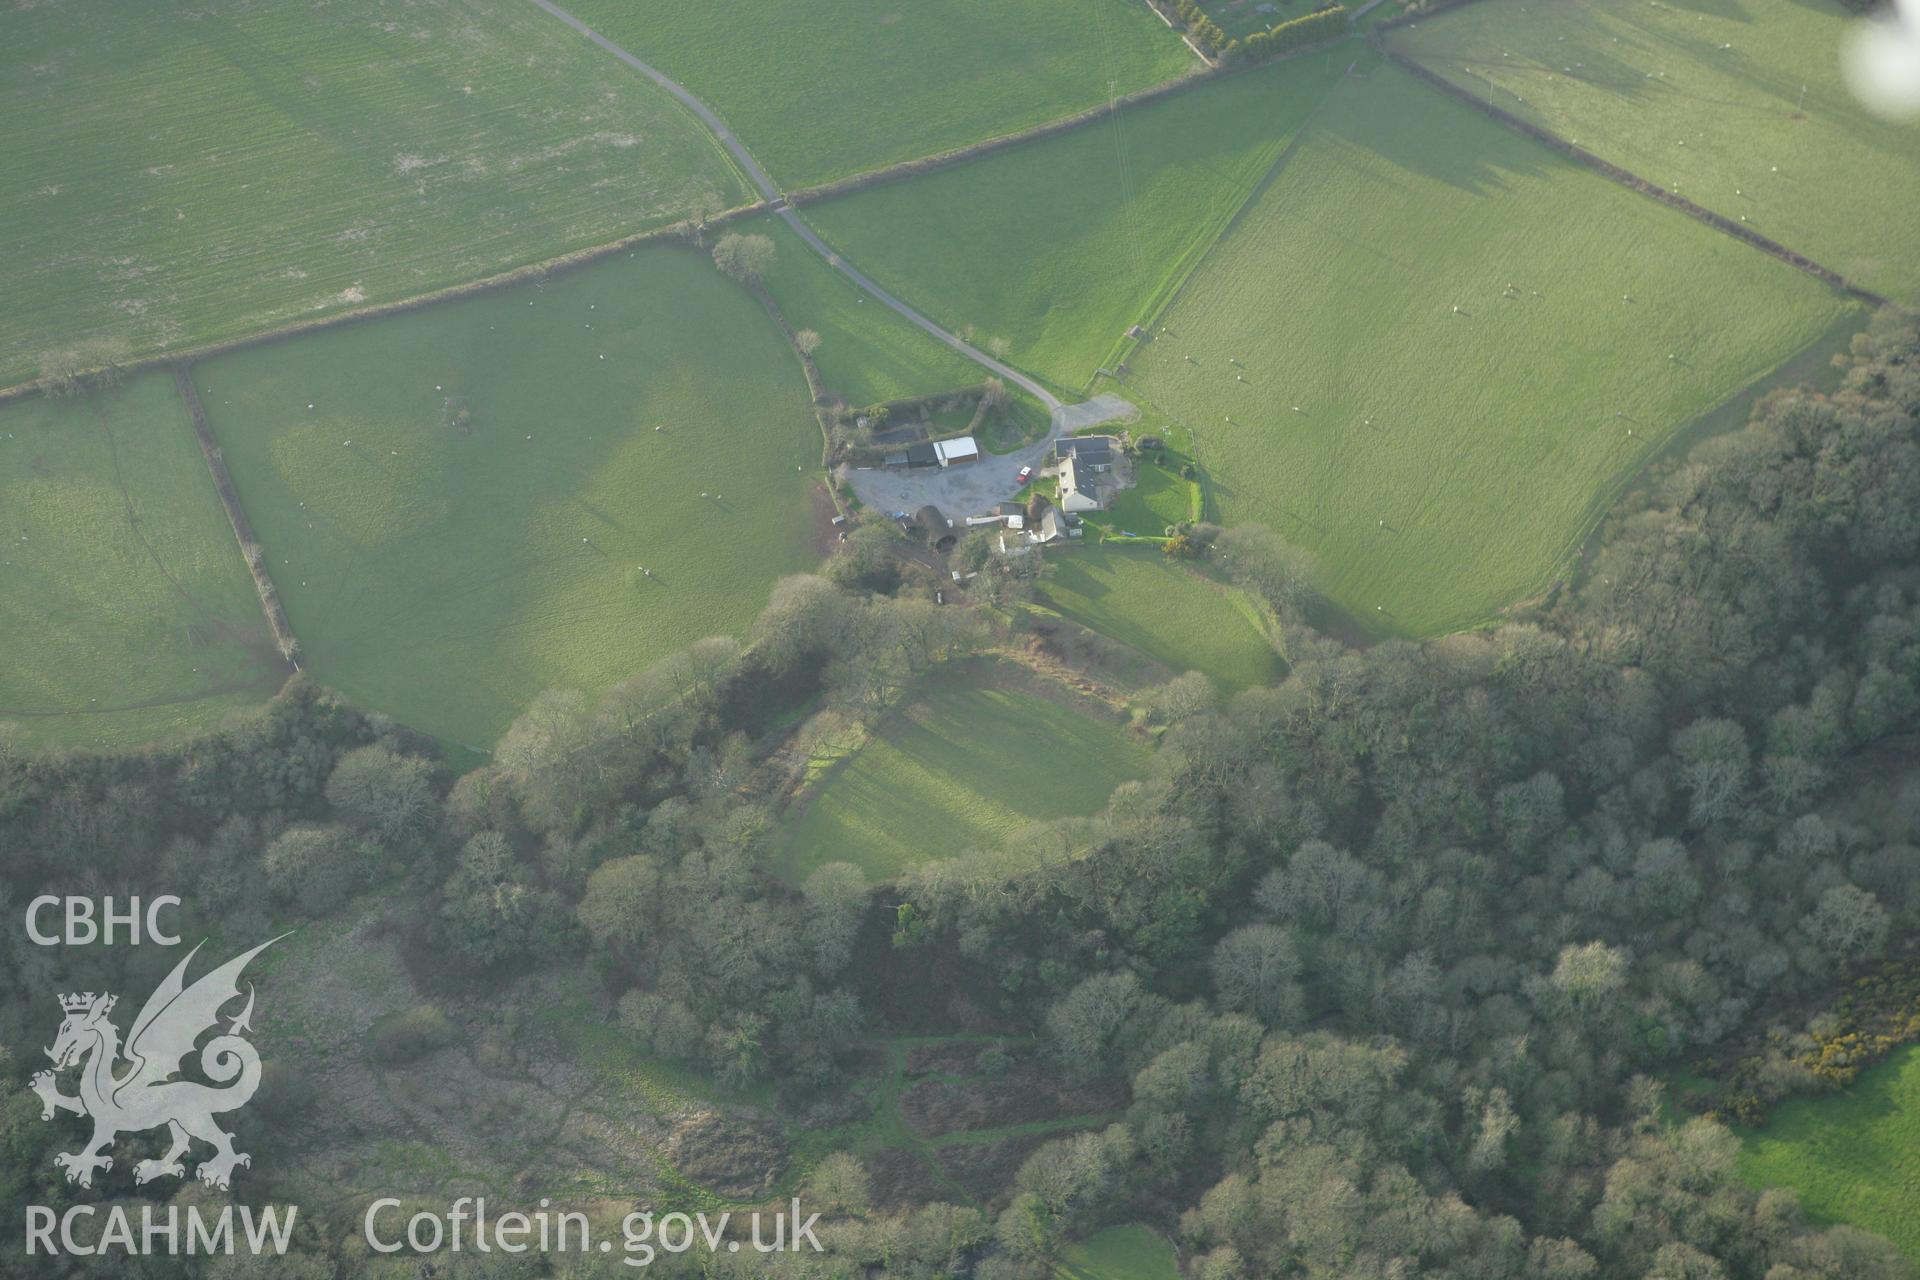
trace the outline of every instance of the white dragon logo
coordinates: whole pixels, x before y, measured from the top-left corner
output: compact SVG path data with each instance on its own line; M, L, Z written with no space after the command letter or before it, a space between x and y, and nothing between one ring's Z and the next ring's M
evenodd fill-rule
M43 1101L43 1121L64 1110L93 1119L93 1136L78 1152L54 1156L69 1182L90 1188L95 1172L112 1167L106 1151L120 1134L166 1126L172 1143L162 1158L139 1160L134 1169L136 1183L186 1174L181 1159L195 1138L213 1146L216 1154L198 1164L198 1178L212 1188L228 1189L234 1167L250 1165L250 1156L233 1150L233 1135L222 1130L213 1116L238 1109L252 1099L261 1079L258 1051L239 1033L249 1031L254 999L250 983L245 1008L199 1052L200 1071L222 1088L173 1078L203 1033L218 1026L220 1008L240 996L237 979L247 963L279 938L272 939L242 954L186 987L183 975L200 946L196 945L150 996L133 1023L123 1051L117 1029L108 1018L118 997L88 992L59 997L65 1016L53 1046L45 1051L55 1067L35 1074L30 1085ZM77 1097L59 1093L54 1072L82 1063ZM131 1069L117 1076L115 1066L123 1057Z

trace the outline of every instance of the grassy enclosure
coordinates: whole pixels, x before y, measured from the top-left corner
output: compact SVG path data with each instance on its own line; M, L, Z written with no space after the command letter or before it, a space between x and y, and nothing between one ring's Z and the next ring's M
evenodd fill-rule
M1148 320L1214 242L1345 67L1312 57L1223 78L1089 127L809 209L808 217L820 234L879 282L955 332L971 333L978 346L1004 341L1010 362L1065 389L1082 388L1119 349L1130 326Z
M1278 23L1301 17L1313 12L1318 1L1309 4L1306 0L1201 0L1200 7L1229 37L1240 38L1266 30Z
M1392 33L1393 43L1454 82L1652 182L1750 227L1873 290L1912 304L1920 297L1920 172L1914 128L1881 121L1860 108L1842 79L1839 50L1851 17L1836 3L1799 0L1744 0L1736 6L1590 5L1564 0L1488 0Z
M259 604L171 376L157 373L138 377L124 387L66 400L33 399L0 408L0 654L0 720L17 724L30 744L53 747L113 746L183 736L272 694L281 675Z
M696 638L737 630L756 614L773 579L816 563L810 500L821 446L796 361L759 303L690 249L662 245L532 285L234 354L199 365L194 374L314 675L362 703L455 742L488 746L534 693L556 685L596 691Z
M1043 603L1062 616L1140 651L1176 672L1200 670L1227 691L1273 682L1283 676L1286 664L1268 639L1256 608L1234 589L1187 564L1170 561L1156 544L1133 547L1110 544L1081 548L1057 558L1053 572L1042 586Z
M1063 1280L1177 1280L1181 1271L1173 1246L1146 1226L1134 1224L1102 1229L1084 1241L1068 1245L1063 1251L1054 1271Z
M1174 33L1137 0L813 0L740 0L724 5L648 0L575 0L568 11L682 84L717 112L779 184L795 188L959 147L1049 121L1107 102L1110 83L1122 94L1176 77L1200 66Z
M776 245L775 262L763 282L794 330L812 329L822 337L813 359L826 388L856 406L936 393L979 383L985 371L882 304L865 298L864 291L830 266L777 217L767 215L741 227L743 232L767 235Z
M1852 1224L1887 1237L1911 1259L1920 1264L1920 1051L1910 1045L1864 1073L1843 1093L1827 1097L1794 1099L1778 1108L1766 1128L1746 1134L1741 1161L1742 1174L1757 1184L1793 1187L1805 1207L1820 1218Z
M1083 518L1101 528L1116 533L1153 537L1164 536L1167 527L1195 519L1197 482L1181 475L1181 468L1188 460L1177 454L1159 453L1166 463L1152 461L1143 453L1134 463L1134 484L1114 495L1103 510L1086 513Z
M174 349L446 286L678 219L696 208L735 204L744 188L714 142L669 95L589 46L523 0L339 0L323 5L258 5L236 0L102 0L89 4L9 5L0 15L0 225L9 303L0 317L0 386L33 377L45 352L109 341L133 354Z
M1004 664L986 662L932 675L918 693L877 728L852 755L826 767L790 816L777 857L777 873L796 883L824 862L845 861L859 865L873 881L891 877L915 864L995 846L1032 822L1090 814L1100 809L1118 784L1145 772L1150 749L1128 736L1122 725Z
M1321 589L1373 631L1424 635L1472 625L1545 586L1619 485L1686 422L1819 339L1851 304L1821 282L1582 168L1387 65L1341 84L1280 172L1192 278L1134 361L1135 385L1155 409L1193 428L1222 519L1262 522L1316 555Z

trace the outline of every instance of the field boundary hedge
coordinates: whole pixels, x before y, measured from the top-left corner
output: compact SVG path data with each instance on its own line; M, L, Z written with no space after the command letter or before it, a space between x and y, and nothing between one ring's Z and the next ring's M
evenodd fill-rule
M813 413L822 438L822 468L829 466L832 450L832 437L824 409L832 398L819 374L815 360L803 347L780 305L770 292L757 282L749 285L750 290L761 303L775 324L792 353L800 363L809 391Z
M1220 65L1215 58L1199 46L1188 31L1182 30L1178 21L1162 7L1160 0L1144 0L1148 8L1171 30L1175 32L1188 47L1210 67L1216 68Z
M1877 307L1887 305L1885 297L1848 282L1843 275L1772 239L1604 159L1570 141L1485 100L1404 53L1389 46L1381 33L1403 23L1397 18L1375 26L1369 38L1390 61L1434 87L1512 129L1564 154L1623 186L1688 215L1714 229L1821 280L1847 294Z
M1232 74L1232 70L1193 70L1169 80L1132 92L1074 114L955 148L851 175L831 182L784 193L788 204L795 208L858 193L880 185L920 176L1030 142L1052 137L1103 120L1114 111L1148 103L1194 88L1221 74Z
M519 266L475 280L397 299L301 320L181 350L154 353L117 364L112 373L119 376L192 363L342 325L399 314L540 279L646 245L688 238L692 227L684 220ZM766 213L770 206L763 200L711 214L699 227L705 231ZM0 389L0 405L47 392L45 379L34 379ZM80 375L83 382L92 380L106 370L94 369Z
M241 506L200 397L192 383L189 366L183 362L174 366L175 385L190 417L206 465L251 578L278 653L293 671L299 671L299 646L266 566L266 556Z
M1135 326L1143 336L1123 336L1109 353L1106 366L1115 380L1129 386L1130 363L1152 338L1154 328L1174 307L1218 247L1228 239L1244 220L1248 213L1277 179L1309 134L1311 128L1333 93L1331 87L1312 107L1260 178L1207 244L1195 254L1192 261L1178 279L1171 281L1159 297L1150 300L1151 308ZM1089 392L1101 374L1097 371L1085 384ZM1350 66L1342 79L1353 70ZM1310 52L1309 48L1294 52Z

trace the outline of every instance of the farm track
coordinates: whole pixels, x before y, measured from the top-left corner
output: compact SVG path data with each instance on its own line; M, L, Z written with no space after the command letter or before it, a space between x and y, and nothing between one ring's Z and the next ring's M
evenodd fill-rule
M1037 380L980 351L895 297L829 247L799 216L765 170L713 110L677 82L601 34L550 0L531 0L535 4L673 95L693 112L729 152L772 209L811 248L833 268L891 310L968 359L1028 392L1055 414L1063 407L1060 399Z
M442 287L408 297L353 308L180 349L155 352L120 363L113 371L122 376L187 364L353 322L391 316L535 280L646 245L685 238L686 223L674 223L530 262L463 283ZM896 162L817 186L785 193L787 203L796 207L827 201L876 187L902 181L1093 124L1108 117L1114 109L1142 105L1207 83L1212 76L1234 74L1232 70L1196 72L1150 86L1078 113L935 154ZM703 225L708 230L761 215L772 207L772 200L762 199L708 215ZM43 382L35 379L0 387L0 405L44 393ZM1318 45L1299 52L1318 51Z

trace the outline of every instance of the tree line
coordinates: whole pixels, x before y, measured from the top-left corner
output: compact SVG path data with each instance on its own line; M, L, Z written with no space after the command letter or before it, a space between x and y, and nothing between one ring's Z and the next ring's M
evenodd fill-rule
M820 1195L844 1207L822 1233L829 1256L780 1260L788 1275L1044 1276L1067 1241L1106 1224L1144 1220L1174 1237L1193 1279L1448 1277L1824 1280L1909 1274L1884 1240L1809 1220L1790 1193L1741 1184L1733 1134L1711 1117L1671 1119L1660 1079L1741 1036L1782 999L1817 1005L1920 925L1920 776L1899 748L1920 725L1920 324L1889 309L1855 343L1838 390L1775 392L1741 430L1705 442L1619 505L1577 577L1530 615L1487 632L1352 650L1319 633L1304 564L1268 531L1195 529L1196 545L1269 603L1287 626L1288 678L1226 698L1192 674L1140 698L1160 742L1147 778L1121 787L1099 815L1043 825L1000 850L920 867L883 887L836 863L792 888L768 874L783 797L817 748L889 713L929 669L1005 639L994 611L933 604L931 581L903 572L886 522L859 524L819 574L783 580L746 636L691 645L596 698L559 690L537 698L482 767L455 778L427 740L298 680L262 714L179 748L106 755L0 756L0 888L13 910L45 887L122 893L164 886L188 898L189 927L252 937L291 919L335 914L371 885L400 884L416 902L406 956L424 982L480 988L550 965L589 966L612 1019L638 1045L736 1086L768 1081L791 1103L836 1095L864 1036L941 1025L960 1002L1037 1035L1062 1072L1124 1084L1126 1112L1110 1125L1040 1145L995 1204L873 1211L851 1157L819 1162ZM98 950L54 975L47 953L8 934L0 1043L39 1044L53 979L124 990L158 981L153 948ZM10 1077L0 1088L0 1197L60 1202L37 1101ZM1006 605L1030 589L1040 556L1003 564L979 543L979 594ZM311 1257L355 1275L342 1235L311 1240ZM445 1036L438 1026L394 1028L389 1039Z

